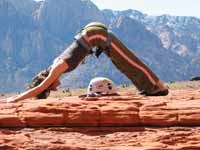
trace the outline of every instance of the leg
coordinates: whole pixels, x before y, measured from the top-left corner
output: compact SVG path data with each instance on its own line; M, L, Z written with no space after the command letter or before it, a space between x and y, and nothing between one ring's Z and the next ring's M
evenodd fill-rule
M167 95L169 90L164 87L164 86L155 74L136 56L115 36L111 34L112 37L110 42L109 49L108 51L104 51L107 56L111 58L112 61L118 69L128 77L133 83L137 88L139 90L143 92L143 94L148 95ZM107 43L108 31L106 27L103 24L99 23L91 23L84 28L81 33L81 39L83 39L84 43L83 45L86 45L91 48L95 46L100 48L104 48L106 43Z
M136 56L115 36L112 33L112 41L110 46L110 50L107 52L106 53L111 59L115 66L130 79L137 88L139 90L143 92L143 94L148 95L167 95L168 93L168 91L161 82L155 74Z

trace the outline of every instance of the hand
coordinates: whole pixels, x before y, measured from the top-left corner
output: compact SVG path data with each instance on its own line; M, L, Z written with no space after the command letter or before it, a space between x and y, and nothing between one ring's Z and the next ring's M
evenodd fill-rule
M11 97L3 99L0 100L1 103L9 103L18 102L15 100L16 96L12 97Z
M10 97L6 99L7 104L8 103L11 103L16 102L15 97Z

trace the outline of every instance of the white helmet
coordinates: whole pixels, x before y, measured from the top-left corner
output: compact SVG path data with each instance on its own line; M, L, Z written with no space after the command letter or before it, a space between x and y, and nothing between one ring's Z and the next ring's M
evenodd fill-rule
M104 77L95 77L97 78L93 78L90 82L87 90L87 96L95 96L110 95L117 95L117 89L113 82L109 79Z

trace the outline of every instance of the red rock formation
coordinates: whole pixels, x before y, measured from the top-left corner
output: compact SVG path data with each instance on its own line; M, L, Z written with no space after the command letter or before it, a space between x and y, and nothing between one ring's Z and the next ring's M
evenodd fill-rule
M91 150L95 149L102 150L131 150L135 149L140 150L187 150L200 149L200 90L175 90L165 97L145 97L137 95L119 96L92 98L88 98L68 97L61 99L52 98L47 100L26 100L18 103L10 104L0 103L0 150L25 149L50 149L85 150Z

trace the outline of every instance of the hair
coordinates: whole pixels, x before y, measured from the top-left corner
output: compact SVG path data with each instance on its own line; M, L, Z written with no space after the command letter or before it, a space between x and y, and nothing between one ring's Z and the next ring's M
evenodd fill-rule
M31 83L28 87L28 89L31 89L37 86L43 81L44 81L49 74L49 73L51 69L51 67L49 67L45 69L38 73L37 75L32 78L32 82ZM50 89L46 88L48 89L46 89L41 93L36 96L37 99L46 99L50 94Z

